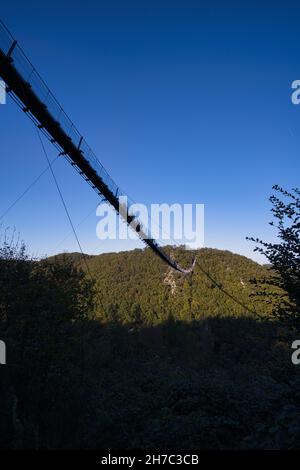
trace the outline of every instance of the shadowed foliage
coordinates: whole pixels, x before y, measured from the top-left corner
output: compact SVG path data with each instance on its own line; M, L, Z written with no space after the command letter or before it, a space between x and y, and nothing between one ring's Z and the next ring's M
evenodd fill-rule
M176 288L172 295L170 284L164 284L165 269L148 251L90 258L89 263L97 277L98 294L102 292L103 306L92 307L95 289L79 268L66 257L38 262L28 259L24 248L7 246L2 249L0 262L1 310L1 338L7 342L8 364L1 368L0 441L1 448L44 448L48 449L77 448L156 448L161 449L294 448L300 445L300 381L298 369L291 364L290 333L272 318L261 320L240 310L240 305L231 313L232 304L225 304L223 313L217 291L196 270L191 280L175 276ZM212 250L200 250L200 260L216 275L223 269L225 287L237 287L243 272L243 283L256 272L264 269L242 257ZM114 276L117 286L112 281Z
M253 283L257 286L256 294L272 305L272 312L279 320L298 331L300 330L300 190L296 188L289 192L276 185L272 188L276 191L276 195L271 195L270 200L272 207L271 211L275 219L269 224L276 228L278 240L276 243L269 243L258 239L250 238L259 245L254 249L264 255L270 263L271 268L268 276L259 279L255 279Z

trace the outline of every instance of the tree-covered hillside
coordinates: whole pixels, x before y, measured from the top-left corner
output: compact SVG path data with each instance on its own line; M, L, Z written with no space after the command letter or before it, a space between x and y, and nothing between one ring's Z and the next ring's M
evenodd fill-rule
M4 245L0 250L0 324L1 338L7 344L7 365L0 368L0 448L21 449L33 448L38 449L159 449L166 451L173 449L275 449L300 447L300 414L299 371L291 362L291 344L295 336L269 315L264 319L250 313L234 302L203 275L198 265L192 275L187 277L172 273L148 250L88 257L86 262L96 281L96 288L82 269L84 265L81 255L71 254L40 261L31 260L23 247ZM216 250L200 250L197 256L200 264L222 283L223 287L252 308L250 277L270 274L267 269L243 257ZM180 250L173 254L183 263L189 264L193 253ZM266 309L262 302L256 305L257 312Z
M87 264L92 275L96 282L97 297L100 304L98 315L107 320L117 320L122 323L129 323L140 322L147 325L154 325L166 320L171 316L175 319L188 321L195 320L214 315L229 315L238 316L249 314L249 311L235 301L216 286L202 271L208 272L220 285L223 289L251 310L262 315L269 315L271 311L270 306L252 297L253 286L249 280L269 275L269 268L264 267L245 257L230 252L213 249L203 249L191 252L181 248L173 249L169 248L173 256L183 265L188 266L196 254L197 260L195 270L191 275L185 276L170 269L148 249L86 257ZM65 259L71 260L84 269L87 269L80 253L55 256L57 261Z

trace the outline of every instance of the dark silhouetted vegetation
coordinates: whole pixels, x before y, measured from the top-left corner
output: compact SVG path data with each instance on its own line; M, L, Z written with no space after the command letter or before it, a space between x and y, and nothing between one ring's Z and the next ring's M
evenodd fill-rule
M296 188L289 192L276 185L273 188L279 196L275 195L271 196L270 200L272 204L272 212L275 220L269 223L277 230L278 241L275 243L270 243L257 239L250 239L259 244L255 249L267 258L271 266L270 275L266 277L254 280L257 286L257 295L264 297L266 301L272 305L272 312L279 320L298 331L300 330L300 190Z
M289 331L272 317L270 304L264 309L264 301L251 305L264 314L265 320L249 314L208 281L198 268L189 278L168 272L163 264L148 250L88 257L88 262L97 284L92 284L81 268L82 260L75 254L37 262L28 258L24 247L5 244L0 252L0 318L1 338L7 342L7 365L0 368L0 447L5 448L65 449L96 448L193 449L294 448L300 445L300 379L297 367L292 366ZM245 303L252 303L250 277L266 275L269 270L245 258L228 252L204 249L199 251L198 258L202 265L221 281L223 286ZM188 262L192 253L179 250L175 255Z

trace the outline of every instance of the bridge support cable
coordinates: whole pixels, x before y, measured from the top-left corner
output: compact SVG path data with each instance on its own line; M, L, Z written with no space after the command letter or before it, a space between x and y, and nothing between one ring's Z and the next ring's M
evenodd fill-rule
M90 278L92 282L94 287L96 286L96 281L91 271L87 262L86 256L84 252L77 233L75 226L73 222L69 211L63 195L54 172L53 168L50 164L50 160L48 155L44 144L41 137L39 129L36 128L36 130L42 149L51 171L52 177L58 192L60 198L74 235L84 262L87 272L87 273ZM100 299L98 291L96 290L97 299L100 307L102 304L101 299Z
M55 163L58 158L58 156L57 155L50 163L28 186L15 200L0 216L0 222L13 208L32 188L42 177L50 168Z
M88 219L93 213L94 215L97 208L98 208L101 203L102 202L96 204L98 205L94 207L75 227L75 229L77 229L88 220ZM49 254L49 256L50 256L54 255L57 251L57 250L73 233L73 231L71 231L55 246L54 250L53 248Z

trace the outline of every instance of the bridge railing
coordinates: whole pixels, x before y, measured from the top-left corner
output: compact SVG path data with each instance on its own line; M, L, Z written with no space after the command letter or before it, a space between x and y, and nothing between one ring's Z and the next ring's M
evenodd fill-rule
M14 39L3 23L0 20L0 48L6 56L12 47L14 48L9 53L15 67L24 80L29 83L32 89L42 103L46 106L48 110L77 148L79 147L83 155L114 194L125 195L111 177L98 159L93 151L56 99L37 71L18 44L16 44Z

